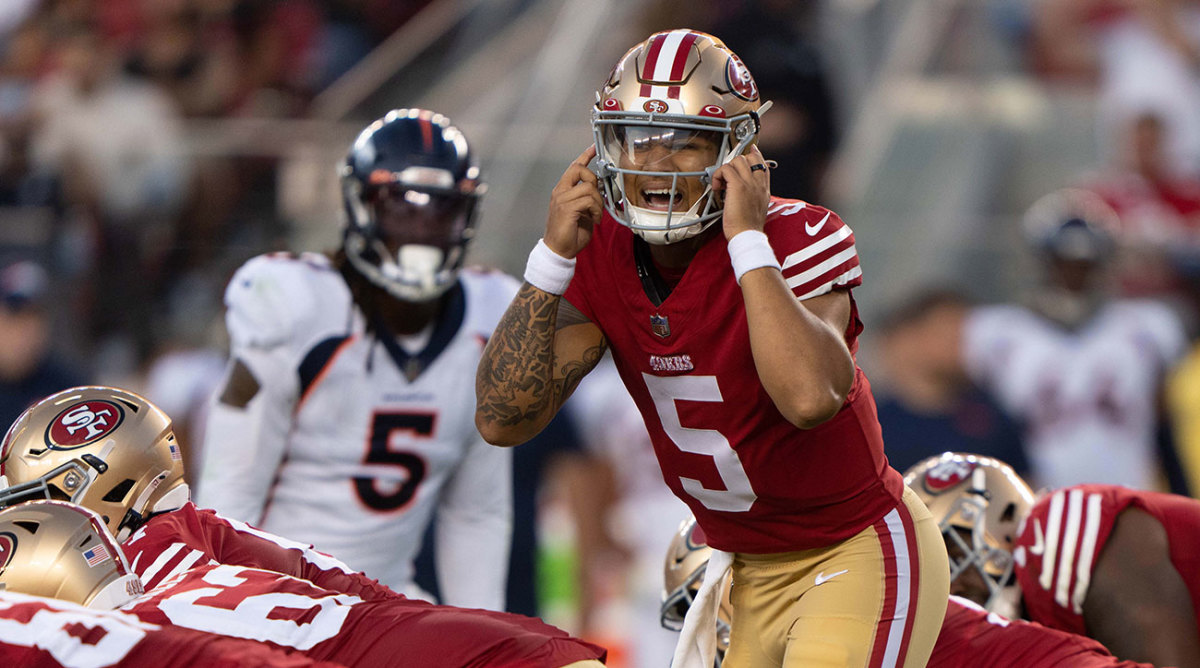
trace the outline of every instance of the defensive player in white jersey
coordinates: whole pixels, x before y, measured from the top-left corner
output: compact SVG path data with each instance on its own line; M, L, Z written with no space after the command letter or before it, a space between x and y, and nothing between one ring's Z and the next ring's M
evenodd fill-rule
M397 590L414 594L412 562L436 513L436 567L444 604L502 610L511 530L511 454L485 445L473 424L473 377L481 352L518 284L503 274L460 269L484 186L465 137L444 116L421 110L396 110L368 126L354 142L341 173L347 217L342 246L333 256L272 254L251 259L231 280L225 296L232 357L228 378L218 393L207 426L198 501L226 515L313 545Z
M1001 305L979 308L966 317L962 332L963 360L968 374L996 397L1004 409L1025 423L1027 453L1037 484L1055 487L1087 482L1119 484L1146 489L1154 486L1159 471L1155 443L1160 392L1165 373L1184 352L1186 341L1181 323L1170 309L1156 302L1109 298L1105 271L1115 252L1116 215L1097 196L1079 190L1062 190L1039 200L1024 217L1027 236L1046 261L1047 281L1030 305Z

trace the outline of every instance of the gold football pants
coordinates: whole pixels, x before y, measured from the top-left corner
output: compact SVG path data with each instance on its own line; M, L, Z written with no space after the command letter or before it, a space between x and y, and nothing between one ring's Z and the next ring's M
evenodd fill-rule
M905 488L901 503L878 522L845 541L832 547L769 555L736 554L733 562L732 635L723 668L752 668L780 666L800 668L849 667L919 668L926 665L942 624L948 597L949 570L943 538L929 511L911 490Z

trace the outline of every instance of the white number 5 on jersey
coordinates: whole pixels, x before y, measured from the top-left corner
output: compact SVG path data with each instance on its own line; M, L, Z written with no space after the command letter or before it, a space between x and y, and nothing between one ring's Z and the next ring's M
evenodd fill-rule
M709 489L696 479L680 477L683 489L707 508L715 511L744 512L749 510L757 498L738 456L726 438L716 430L686 427L681 425L675 400L684 400L720 403L723 399L715 376L691 376L661 377L642 373L666 434L682 452L711 456L726 490Z

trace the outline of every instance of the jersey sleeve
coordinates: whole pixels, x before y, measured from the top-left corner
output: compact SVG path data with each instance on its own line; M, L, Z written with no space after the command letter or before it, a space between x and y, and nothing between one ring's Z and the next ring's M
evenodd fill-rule
M294 541L254 528L236 520L223 517L212 511L200 511L200 516L210 537L209 542L214 548L213 557L219 564L263 569L306 580L324 589L355 596L367 601L401 597L377 581L355 571L339 560L317 550L312 546Z
M220 400L221 387L210 400L196 498L201 504L253 524L260 521L274 477L285 453L286 439L300 391L295 336L305 330L313 298L301 290L305 283L300 260L261 256L251 260L236 273L226 290L226 324L231 340L231 363L245 365L260 387L247 406L230 406Z
M1048 626L1083 635L1086 630L1082 615L1082 605L1087 595L1095 562L1111 532L1118 510L1112 498L1099 489L1083 486L1059 489L1038 501L1031 510L1017 539L1014 550L1017 577L1030 618Z
M951 596L940 634L928 664L929 668L999 668L1011 666L1026 668L1151 668L1146 664L1118 660L1099 643L1083 636L1056 630L1034 623L1018 620L1010 620L994 613L990 613L968 600Z
M1142 327L1142 338L1138 344L1149 348L1165 369L1172 367L1183 357L1187 349L1187 339L1183 325L1175 311L1161 303L1146 301L1143 305L1143 315L1137 318Z
M155 516L126 540L122 547L147 591L193 566L213 563L217 564L262 569L306 580L320 587L366 600L377 600L401 597L387 587L353 570L339 560L318 551L313 547L253 528L237 520L221 516L211 510L202 510L189 503L181 509Z
M437 508L437 520L435 533L438 582L443 604L461 607L501 610L505 609L505 595L513 522L512 449L493 447L478 437L469 447L461 462L446 484Z
M822 207L801 202L786 200L773 200L768 212L766 233L780 262L785 281L797 299L803 300L823 295L835 289L849 289L862 284L862 273L853 232L836 213Z

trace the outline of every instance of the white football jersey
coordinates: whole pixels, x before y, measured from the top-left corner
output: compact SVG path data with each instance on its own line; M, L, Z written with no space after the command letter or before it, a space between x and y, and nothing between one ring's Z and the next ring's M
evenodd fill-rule
M1181 323L1169 308L1151 301L1119 300L1106 305L1078 330L1068 330L1023 306L1010 305L976 308L967 319L963 342L966 367L974 380L991 391L1005 409L1024 422L1026 449L1038 484L1056 488L1082 483L1110 483L1144 489L1154 487L1158 471L1155 444L1159 392L1166 372L1184 352L1186 341Z
M464 270L423 350L411 355L392 337L370 334L343 278L325 256L272 254L252 259L237 272L227 288L226 301L232 356L249 366L262 387L244 411L215 402L208 426L199 504L288 538L310 544L400 592L414 592L412 563L430 519L437 513L437 568L444 604L502 610L511 530L511 451L484 443L474 425L474 377L483 348L519 284L501 273ZM403 372L424 367L412 381Z

